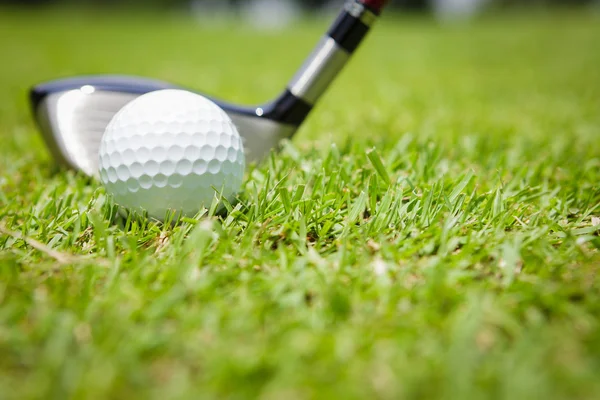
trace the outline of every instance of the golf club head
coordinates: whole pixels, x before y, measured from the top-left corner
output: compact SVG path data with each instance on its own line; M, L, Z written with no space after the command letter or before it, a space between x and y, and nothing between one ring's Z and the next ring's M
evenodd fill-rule
M89 176L96 176L98 171L98 153L104 130L115 114L125 105L137 97L153 91L176 88L183 88L164 82L138 77L106 75L108 76L85 76L58 80L38 85L31 89L30 96L33 113L46 144L58 162L72 169L80 170ZM279 109L273 103L260 107L243 107L229 104L215 99L211 99L229 115L243 138L247 162L259 161L278 145L281 140L292 136L298 126L269 118Z

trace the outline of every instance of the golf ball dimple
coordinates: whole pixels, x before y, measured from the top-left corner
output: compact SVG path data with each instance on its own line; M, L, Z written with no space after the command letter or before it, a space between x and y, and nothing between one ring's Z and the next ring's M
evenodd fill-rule
M113 196L117 204L129 209L147 211L150 217L160 220L171 210L190 217L195 215L201 208L210 206L216 194L213 186L224 196L230 200L240 189L244 173L245 161L242 140L235 126L225 112L211 101L199 95L182 90L169 89L148 93L137 98L122 108L113 118L107 127L100 146L99 162L100 178L108 193Z

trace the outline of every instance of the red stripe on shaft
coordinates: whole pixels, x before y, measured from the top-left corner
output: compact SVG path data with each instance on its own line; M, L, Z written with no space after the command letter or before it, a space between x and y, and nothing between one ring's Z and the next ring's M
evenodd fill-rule
M381 12L381 11L387 2L387 0L360 0L361 3L365 6L378 13Z

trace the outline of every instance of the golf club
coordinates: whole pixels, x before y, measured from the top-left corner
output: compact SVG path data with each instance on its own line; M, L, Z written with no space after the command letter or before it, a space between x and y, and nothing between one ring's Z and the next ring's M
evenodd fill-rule
M232 104L207 96L223 109L231 118L243 139L247 161L259 161L278 145L281 140L292 137L318 100L345 65L366 35L384 7L386 0L349 0L331 27L280 95L274 100L263 105L251 107ZM144 78L125 76L100 75L69 78L43 83L32 88L30 94L32 111L46 143L56 160L61 164L92 176L98 175L98 151L105 128L116 113L126 104L140 95L157 90L182 87L168 83Z

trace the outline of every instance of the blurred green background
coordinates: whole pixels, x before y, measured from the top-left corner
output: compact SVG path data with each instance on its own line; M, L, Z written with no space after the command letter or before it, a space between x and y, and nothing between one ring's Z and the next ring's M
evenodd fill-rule
M534 5L550 4L573 5L591 4L596 0L390 0L390 4L395 7L411 9L425 9L433 7L438 3L443 2L447 4L452 4L457 7L465 7L469 5L477 4L492 3L497 6ZM101 6L134 5L141 7L174 7L184 5L194 0L1 0L0 3L27 5L76 4L82 4L86 3ZM312 7L335 3L340 3L341 0L296 0L298 4L305 7ZM238 5L244 3L249 3L254 0L201 0L199 1L207 3L214 2L225 3L231 5ZM289 0L277 0L280 2L285 2Z

